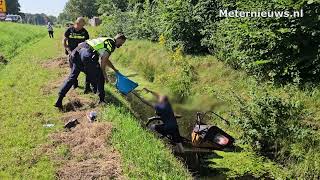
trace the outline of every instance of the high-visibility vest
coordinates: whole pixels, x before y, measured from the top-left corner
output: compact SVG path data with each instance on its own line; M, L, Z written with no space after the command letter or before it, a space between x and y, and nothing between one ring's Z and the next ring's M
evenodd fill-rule
M91 48L100 53L103 52L107 51L107 52L111 54L114 51L115 47L113 44L111 44L110 40L113 41L115 40L111 38L107 38L103 37L101 38L94 39L88 40L87 39L86 43L91 46Z

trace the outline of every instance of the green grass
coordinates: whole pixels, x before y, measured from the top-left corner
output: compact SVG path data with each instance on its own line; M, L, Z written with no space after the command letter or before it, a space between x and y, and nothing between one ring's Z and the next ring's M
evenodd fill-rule
M0 137L0 179L55 179L55 173L58 163L52 161L42 150L41 146L51 142L48 137L51 133L63 130L63 123L60 118L63 114L53 107L57 94L43 95L42 88L50 83L55 81L60 78L59 74L64 70L60 69L48 69L41 67L44 62L57 57L64 56L61 41L61 36L55 39L41 38L31 44L22 45L12 58L10 63L0 71ZM114 122L115 128L112 137L112 143L120 153L122 158L124 173L125 176L146 179L152 177L156 179L161 179L173 177L180 179L187 179L191 177L184 168L173 156L168 149L165 148L164 144L140 127L139 123L128 111L124 106L111 105L105 109L105 120ZM20 34L21 30L30 28L35 30L40 28L35 26L10 24L6 28L11 29L13 34ZM7 43L6 47L12 47L15 41L6 39L7 37L1 33L0 38L0 43L4 37ZM63 155L67 153L66 148L62 147L55 152ZM52 123L56 126L52 128L46 128L42 126L47 123ZM112 99L119 94L113 92L107 96ZM56 30L57 35L63 35L62 30ZM25 31L27 36L30 31ZM19 42L21 37L17 37ZM79 78L83 79L83 75ZM121 100L125 103L124 99Z
M318 110L320 106L320 88L311 88L307 90L301 90L295 86L289 85L281 87L275 87L271 84L258 82L252 77L248 76L243 72L235 70L227 66L222 62L217 60L214 56L210 55L202 56L182 56L178 53L171 53L159 44L148 41L129 41L121 48L115 52L112 58L124 67L128 67L136 72L147 80L154 79L153 84L158 84L157 86L161 91L174 97L175 95L166 82L162 81L167 77L172 77L171 80L182 78L175 75L178 69L174 65L175 61L186 61L191 64L195 68L197 80L192 84L191 91L191 96L187 98L189 108L207 109L211 109L214 107L215 110L222 111L226 111L230 110L230 104L227 98L235 92L237 94L246 97L250 97L250 91L254 88L254 90L267 91L271 94L294 99L303 103L314 115L312 122L316 125L319 125L320 113ZM155 68L154 74L150 73L150 67ZM147 75L152 74L152 77ZM254 87L259 87L258 89Z
M182 103L178 101L174 101L174 106L177 113L187 116L178 122L182 127L181 132L189 138L190 128L186 128L189 124L194 122L194 115L196 111L202 111L213 110L221 114L228 119L231 119L230 113L235 112L235 100L234 95L242 96L246 99L250 99L250 92L254 91L260 93L267 92L271 95L300 102L304 104L307 111L311 112L313 117L304 122L315 128L319 127L319 123L320 114L318 110L320 103L320 95L319 88L314 88L302 90L297 87L291 85L280 87L276 87L271 84L258 82L252 77L248 76L243 72L235 70L229 67L222 62L218 61L215 57L210 55L202 56L184 56L177 52L173 53L168 51L159 44L141 40L129 41L120 49L115 52L112 58L116 63L121 72L128 75L137 74L130 78L140 84L140 87L149 87L157 91L170 95L175 100L176 95L170 85L173 81L183 78L176 73L181 70L176 65L183 61L187 62L193 66L196 75L196 79L188 89L192 92ZM309 156L305 155L304 160L296 164L289 164L286 168L282 167L267 159L259 156L250 148L245 145L238 143L244 149L240 152L224 152L218 153L223 159L209 158L209 165L213 170L225 175L230 178L252 176L258 178L268 177L279 178L290 178L297 177L299 173L303 176L303 168L310 167L317 171L318 167L316 163L313 165L308 162ZM217 124L237 139L239 139L241 132L238 127L234 126L229 127L218 121L214 120L207 120L212 124ZM145 112L139 107L135 110ZM148 73L152 68L154 73ZM135 100L131 103L136 104Z
M26 46L21 46L22 50L12 58L12 63L9 63L5 68L0 71L0 115L1 119L0 124L0 179L4 178L47 179L54 179L54 167L51 161L43 154L39 152L40 144L48 142L48 134L60 127L61 123L59 119L60 114L52 106L55 97L52 95L48 96L42 95L41 87L47 84L52 80L58 77L56 72L49 71L41 67L41 62L61 55L62 50L58 48L59 39L52 40L44 38ZM27 37L43 36L35 33L40 31L35 31L33 35L29 36L29 32L34 30L38 30L38 27L9 24L6 28L12 31L11 34L19 34L17 42L27 42L26 40L19 41L19 38L23 37L23 32L25 32ZM10 49L16 43L13 39L8 40L1 32L0 42L5 37L6 47ZM47 122L56 124L56 127L52 129L47 129L42 126ZM31 27L31 30L27 31L23 31L28 28ZM41 113L43 114L40 116L36 114Z
M26 48L27 46L26 45L32 46L33 44L47 33L46 27L28 25L22 24L4 22L0 22L0 33L1 31L0 37L1 41L0 42L0 54L4 55L7 59L10 59L16 55L21 50L23 50L22 47Z
M108 90L117 98L112 100L113 102L106 107L103 113L103 117L105 120L113 122L114 128L115 128L112 134L112 143L119 152L120 152L124 169L123 170L125 175L131 179L191 179L191 175L187 171L182 164L177 161L170 151L164 144L164 143L154 137L155 136L144 129L141 126L138 119L133 116L130 106L125 99L111 89Z

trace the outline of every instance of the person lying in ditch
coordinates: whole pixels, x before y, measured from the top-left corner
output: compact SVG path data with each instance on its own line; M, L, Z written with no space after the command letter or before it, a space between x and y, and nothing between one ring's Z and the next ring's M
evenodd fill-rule
M175 114L169 101L169 100L168 96L162 95L161 95L146 88L142 89L148 93L151 93L153 96L157 98L157 103L152 103L144 99L136 93L132 93L136 96L145 104L155 109L157 115L162 119L163 123L164 124L157 125L153 125L150 130L156 131L161 134L164 135L168 135L172 136L172 139L174 143L176 143L178 150L178 152L183 153L184 153L184 149L182 143L182 139L180 135L178 126Z

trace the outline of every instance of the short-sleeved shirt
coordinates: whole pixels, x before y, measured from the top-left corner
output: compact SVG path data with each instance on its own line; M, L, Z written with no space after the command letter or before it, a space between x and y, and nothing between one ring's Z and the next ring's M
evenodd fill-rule
M156 114L160 116L164 123L165 127L165 128L172 129L177 128L177 122L175 117L174 112L172 108L170 103L166 103L164 104L156 104L154 108L155 108L156 112Z
M88 31L84 28L78 31L73 27L71 27L67 29L65 33L65 37L68 39L67 42L68 46L72 52L77 46L78 46L78 44L83 42L89 39L90 38L89 35Z

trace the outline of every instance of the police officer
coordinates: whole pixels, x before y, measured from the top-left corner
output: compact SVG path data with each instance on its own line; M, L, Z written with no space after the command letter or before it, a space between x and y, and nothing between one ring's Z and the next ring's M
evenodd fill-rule
M81 43L89 39L90 38L89 35L88 31L84 28L85 24L85 20L83 17L79 17L75 22L74 26L69 27L66 31L64 35L65 37L63 41L63 44L65 48L66 55L69 55L69 61L70 67L72 70L72 64L70 56L72 51ZM86 77L85 93L88 93L92 91L90 85L88 78ZM74 89L78 87L78 80L76 80L74 85ZM95 89L95 85L93 84L94 89Z
M106 72L106 67L108 66L116 72L119 72L113 65L109 58L112 53L117 48L119 48L125 43L126 39L125 35L121 34L117 34L114 38L100 38L89 40L85 42L80 44L72 53L72 64L73 62L72 70L67 80L66 80L59 93L59 97L54 107L62 108L62 101L65 96L72 86L76 80L81 71L87 75L90 82L97 84L98 95L100 99L99 103L105 103L105 94L104 85L108 80ZM99 59L102 61L99 64Z

